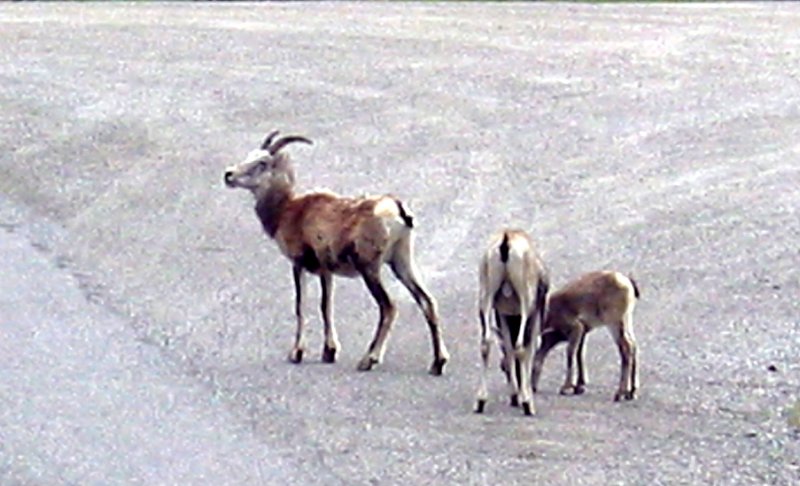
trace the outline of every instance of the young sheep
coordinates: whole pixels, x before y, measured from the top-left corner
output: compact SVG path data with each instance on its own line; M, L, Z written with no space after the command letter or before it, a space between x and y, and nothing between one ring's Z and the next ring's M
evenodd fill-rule
M532 356L538 341L540 325L544 316L545 306L549 284L546 270L530 236L521 230L507 229L493 236L480 264L480 276L479 315L481 326L481 356L483 364L475 412L482 413L488 398L487 383L488 364L491 346L491 333L487 318L493 309L496 323L495 332L499 336L502 353L502 368L506 375L512 407L520 403L526 416L535 414L530 373Z
M544 361L549 351L558 343L568 340L566 380L560 390L561 394L582 394L585 390L586 380L584 364L584 347L586 334L593 329L604 326L608 328L618 347L621 359L621 373L619 387L614 397L614 401L635 399L638 386L637 347L633 331L633 313L636 302L640 295L638 287L633 279L617 272L601 271L584 275L550 296L545 320L542 328L541 345L535 355L532 374L533 389L536 390ZM573 363L577 355L578 381L574 382Z
M256 198L255 210L267 234L276 241L282 253L292 261L295 292L296 337L288 359L296 364L302 361L305 345L302 305L306 272L318 275L321 283L321 308L325 337L322 360L333 364L340 346L332 319L333 275L350 277L361 276L380 309L380 319L375 335L365 356L359 361L358 368L364 372L383 360L387 338L397 312L381 281L382 264L387 263L401 283L409 290L424 314L432 337L434 358L430 370L431 374L440 375L449 357L442 339L435 301L420 281L413 254L413 218L400 201L388 195L372 197L346 198L327 192L316 192L298 195L294 191L295 175L289 156L280 152L283 147L294 142L313 143L303 136L289 136L273 141L278 131L269 134L259 149L252 151L243 162L227 169L223 175L227 187L249 189Z

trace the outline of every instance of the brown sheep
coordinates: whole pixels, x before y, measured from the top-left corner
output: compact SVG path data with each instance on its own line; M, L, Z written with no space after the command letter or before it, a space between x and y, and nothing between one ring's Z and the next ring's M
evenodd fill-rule
M535 392L546 355L555 345L568 340L566 380L560 390L561 394L582 394L585 390L584 347L586 334L597 327L607 327L618 347L621 360L621 371L619 387L614 397L614 401L635 399L639 387L638 370L638 352L633 330L633 311L640 293L636 283L633 279L618 272L608 271L600 271L585 274L550 296L546 316L542 328L541 345L535 355L532 373L532 384ZM577 383L574 379L573 364L577 356Z
M436 303L420 280L413 252L413 218L401 202L390 195L350 198L323 191L297 195L294 190L295 174L288 155L280 152L282 148L293 142L313 143L303 136L287 136L272 142L278 131L269 134L259 149L252 151L244 161L226 170L223 178L228 187L249 189L256 198L255 210L267 234L276 241L282 253L292 262L295 288L295 312L297 323L295 342L289 356L290 362L301 363L305 348L303 311L304 277L307 272L319 276L322 293L321 309L326 337L321 360L332 364L340 347L332 319L333 275L352 277L361 276L380 309L380 319L375 335L365 356L359 362L358 369L366 371L383 360L387 337L398 312L380 280L382 264L388 264L395 275L410 292L424 314L432 337L434 358L430 370L430 374L441 375L449 356L442 339Z

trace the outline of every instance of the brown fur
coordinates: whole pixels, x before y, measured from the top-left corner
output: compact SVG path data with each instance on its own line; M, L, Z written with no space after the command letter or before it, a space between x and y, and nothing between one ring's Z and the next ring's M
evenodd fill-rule
M630 303L628 297L627 288L620 285L613 273L609 272L591 272L582 276L550 296L549 307L543 330L551 328L567 333L573 325L574 321L578 320L590 330L598 326L612 324L618 321L625 312Z
M632 314L639 293L635 283L629 278L616 272L602 271L585 274L550 296L545 320L542 329L542 343L534 359L532 382L535 390L544 360L552 347L562 341L568 341L567 356L567 377L561 390L562 394L572 393L583 394L586 380L583 360L585 335L597 327L608 327L618 346L622 363L620 386L614 400L633 399L638 387L637 360L637 348L633 331ZM572 363L576 357L578 368L578 383L573 382Z
M343 275L355 275L356 271L355 264L372 262L379 259L382 254L386 252L389 236L379 216L374 213L378 198L343 198L327 193L311 193L291 200L281 215L275 238L286 255L293 260L302 254L304 245L312 248L320 262L321 268Z
M299 195L294 194L294 172L288 156L278 152L287 144L297 142L312 143L308 139L298 136L283 137L273 142L276 131L267 136L260 150L253 151L244 162L227 170L223 177L226 185L250 190L256 198L256 212L267 234L277 242L282 253L292 261L295 287L295 313L297 320L296 341L288 359L294 362L302 361L305 346L303 309L304 277L305 272L319 275L322 288L322 312L326 335L322 361L333 362L339 346L331 315L333 283L332 275L361 276L380 309L379 325L368 351L357 367L362 370L368 370L382 359L388 334L396 315L396 309L381 283L381 265L388 262L397 277L411 293L425 315L433 340L434 360L430 370L432 374L441 374L449 356L442 341L435 302L421 283L413 256L413 218L403 207L401 202L389 195L357 198L343 197L327 192L316 192Z

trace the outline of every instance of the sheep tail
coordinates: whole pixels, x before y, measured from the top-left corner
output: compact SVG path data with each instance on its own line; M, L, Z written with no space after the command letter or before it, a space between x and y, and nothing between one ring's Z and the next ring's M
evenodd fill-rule
M635 280L630 276L627 277L630 281L633 287L635 299L639 299L641 294L638 286Z
M501 262L506 263L509 257L509 249L508 234L504 233L502 242L501 243L499 249Z
M401 201L397 199L395 199L399 212L400 216L404 223L408 228L413 228L414 226L413 216L408 212L406 210L403 205Z

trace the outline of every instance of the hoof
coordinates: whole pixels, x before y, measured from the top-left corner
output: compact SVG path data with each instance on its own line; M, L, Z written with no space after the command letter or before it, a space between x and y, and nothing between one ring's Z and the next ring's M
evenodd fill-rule
M444 368L447 362L447 358L441 358L434 361L429 369L429 373L434 376L442 376Z
M533 416L535 412L532 403L528 402L523 402L522 405L523 412L525 416Z
M517 407L519 406L518 395L511 395L510 400L510 406L513 407Z
M291 363L298 364L302 362L304 352L302 348L293 348L289 354L288 359Z
M478 400L476 404L475 411L475 413L480 414L482 414L484 411L486 403L486 400Z
M337 348L333 348L326 346L323 349L322 358L322 362L327 363L335 363L336 360Z
M583 385L577 385L574 389L574 394L577 395L581 395L585 393L585 386Z
M570 385L564 385L566 386L562 386L559 392L562 395L569 395L575 393L575 387L574 387Z
M625 400L629 401L634 400L637 398L636 395L636 391L634 390L631 391L624 394L624 396Z
M378 360L368 355L359 361L357 368L358 371L370 371L377 362L378 364Z

